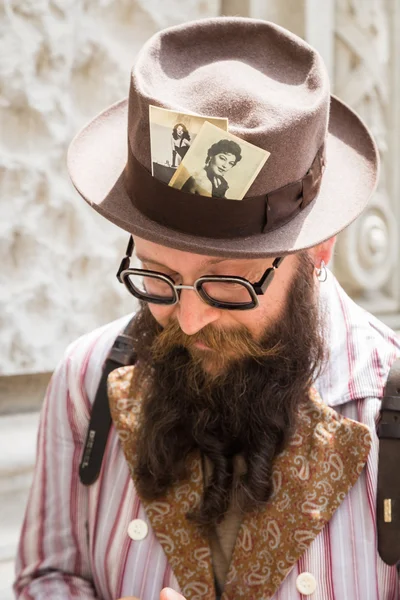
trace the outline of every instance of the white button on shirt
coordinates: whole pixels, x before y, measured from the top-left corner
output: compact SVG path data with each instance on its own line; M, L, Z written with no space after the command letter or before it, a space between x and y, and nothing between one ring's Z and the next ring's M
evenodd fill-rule
M307 596L312 594L316 590L317 584L315 577L311 573L307 572L303 572L297 577L296 582L296 587L299 593Z
M129 523L128 530L128 534L131 539L135 541L139 541L144 539L148 533L148 526L146 522L140 519L134 519Z

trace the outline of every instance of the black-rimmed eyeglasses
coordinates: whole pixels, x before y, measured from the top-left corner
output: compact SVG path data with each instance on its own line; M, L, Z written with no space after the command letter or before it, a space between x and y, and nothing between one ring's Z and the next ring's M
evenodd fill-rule
M266 270L260 280L255 283L251 283L246 279L238 276L212 275L201 276L191 285L184 285L176 284L170 276L157 271L135 268L130 268L130 260L135 246L131 235L125 256L117 273L118 280L123 283L129 292L138 299L146 302L161 305L173 305L179 302L181 290L193 290L207 305L226 310L248 310L256 308L259 304L257 296L263 295L273 280L275 272L285 257L279 257L275 259L271 267Z

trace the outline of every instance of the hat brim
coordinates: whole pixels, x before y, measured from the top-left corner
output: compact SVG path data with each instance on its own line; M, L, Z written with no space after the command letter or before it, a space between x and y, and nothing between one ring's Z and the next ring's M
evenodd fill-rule
M379 158L375 143L363 121L344 103L332 96L326 154L326 167L318 197L287 224L273 231L244 238L218 239L189 235L162 226L148 218L135 208L129 197L124 185L123 171L127 160L127 123L128 99L118 102L101 113L80 131L71 143L68 153L68 167L73 184L82 197L101 215L121 228L134 235L168 247L203 255L244 258L270 257L282 256L312 247L336 235L356 219L366 206L377 184L379 169Z

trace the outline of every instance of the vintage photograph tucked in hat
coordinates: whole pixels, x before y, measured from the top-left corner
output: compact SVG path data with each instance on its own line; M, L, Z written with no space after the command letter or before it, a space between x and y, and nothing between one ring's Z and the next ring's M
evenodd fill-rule
M228 119L194 115L185 113L181 113L166 109L150 105L149 110L151 153L152 175L165 183L169 183L179 165L191 146L204 123L206 119L214 123L215 126L225 131L228 129Z
M194 143L185 155L169 184L171 186L186 192L211 197L225 198L233 200L242 200L271 153L227 132L222 134L220 130L212 124L205 122Z

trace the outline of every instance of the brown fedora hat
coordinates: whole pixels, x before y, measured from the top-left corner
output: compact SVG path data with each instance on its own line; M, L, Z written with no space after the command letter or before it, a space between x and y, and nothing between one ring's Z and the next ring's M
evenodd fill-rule
M285 255L314 246L340 232L362 212L376 186L379 168L379 159L376 146L365 124L350 108L330 94L328 75L320 55L299 37L272 23L254 19L221 17L196 21L161 31L152 37L142 49L132 70L129 97L108 108L81 130L71 143L68 154L68 167L74 185L83 198L101 215L132 234L163 245L200 254L244 258ZM229 132L269 152L270 156L242 201L190 194L169 186L151 175L149 105L170 109L178 112L229 119Z

